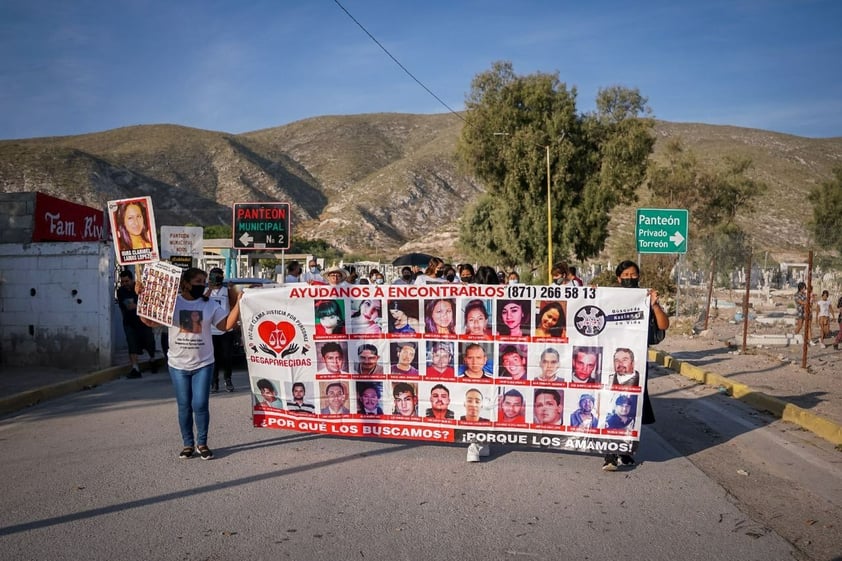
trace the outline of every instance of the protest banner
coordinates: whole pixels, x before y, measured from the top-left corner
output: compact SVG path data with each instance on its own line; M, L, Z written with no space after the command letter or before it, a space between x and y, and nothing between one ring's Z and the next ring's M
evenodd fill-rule
M645 289L554 286L438 284L333 287L327 286L294 286L246 291L241 302L241 321L253 399L253 426L348 436L393 438L443 442L489 442L604 453L633 453L639 441L645 375L649 305Z
M151 263L159 260L159 254L154 215L151 199L149 196L136 198L108 201L107 206L111 230L118 263L123 266L135 264Z

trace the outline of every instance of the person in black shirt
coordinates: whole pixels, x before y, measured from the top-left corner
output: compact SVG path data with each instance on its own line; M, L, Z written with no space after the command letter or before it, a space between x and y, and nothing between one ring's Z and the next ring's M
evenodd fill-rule
M128 270L123 270L119 276L120 285L116 292L116 299L121 312L124 331L127 340L131 369L126 378L138 378L142 376L138 364L139 356L144 350L150 355L150 370L155 373L156 369L154 362L155 348L155 339L153 329L142 323L137 314L138 295L135 291L135 283L133 274Z

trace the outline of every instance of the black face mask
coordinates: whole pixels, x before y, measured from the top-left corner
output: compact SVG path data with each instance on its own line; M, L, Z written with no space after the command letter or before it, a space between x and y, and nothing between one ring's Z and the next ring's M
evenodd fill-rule
M620 281L621 286L625 288L639 288L639 278L621 278Z
M442 270L438 270L434 272L435 277L437 278L441 278L444 276L444 272Z
M191 285L190 290L190 294L193 299L198 299L204 296L205 290L205 286L201 285Z
M473 280L473 276L469 275L467 275L461 277L462 282L467 283L471 283Z
M564 278L561 277L553 279L553 284L557 285L561 285L563 281L563 279Z
M210 276L210 284L217 285L222 285L224 276L221 274L213 274L211 275Z
M445 277L448 282L453 282L455 279L455 274L449 274Z
M410 273L406 273L408 274L403 274L402 277L403 280L408 282L409 281L412 279L412 274Z

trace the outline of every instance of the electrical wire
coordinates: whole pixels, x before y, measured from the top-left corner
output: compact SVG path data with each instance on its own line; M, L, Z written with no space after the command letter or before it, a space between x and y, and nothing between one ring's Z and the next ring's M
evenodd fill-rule
M355 23L370 37L372 41L392 59L402 70L435 99L451 113L463 121L468 122L459 113L454 110L441 99L429 88L417 78L394 56L351 14L338 0L333 0L347 15Z

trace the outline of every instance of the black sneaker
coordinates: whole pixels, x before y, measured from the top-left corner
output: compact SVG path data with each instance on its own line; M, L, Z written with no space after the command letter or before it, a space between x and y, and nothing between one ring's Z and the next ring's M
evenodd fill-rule
M154 374L158 373L158 367L157 363L154 359L149 361L149 371Z
M197 446L197 451L200 456L202 460L209 460L213 458L213 453L208 447L204 445Z
M229 379L225 381L226 386L226 390L229 392L233 392L236 390L235 389L231 380Z
M620 463L624 466L630 466L635 465L636 462L632 456L628 454L620 454L619 459Z
M194 448L191 446L185 446L179 454L179 459L188 459L192 457L194 453Z
M616 454L607 454L604 459L604 463L602 467L603 471L617 471L618 467L618 458Z
M136 368L132 368L128 374L127 373L126 378L130 379L134 379L141 378L142 376L141 372Z
M218 382L214 382L211 386L211 392L214 393L218 393L219 389L219 385Z

